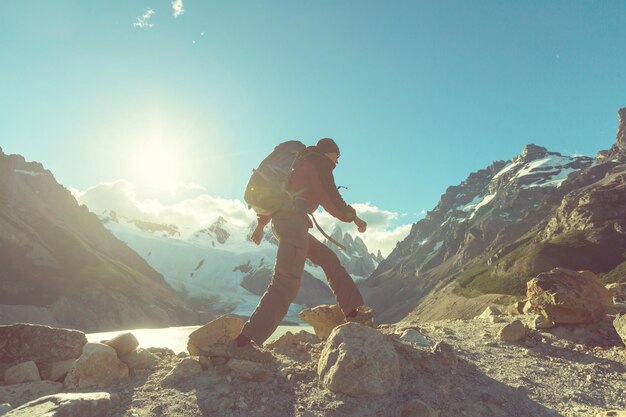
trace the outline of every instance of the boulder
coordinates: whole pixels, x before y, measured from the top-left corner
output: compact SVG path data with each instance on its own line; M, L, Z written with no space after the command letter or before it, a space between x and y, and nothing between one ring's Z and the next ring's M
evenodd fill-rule
M485 320L489 320L491 317L498 316L502 314L500 310L497 308L493 306L488 306L478 317L477 315L477 319Z
M22 383L29 382L35 382L41 380L40 374L35 362L31 361L27 361L11 367L6 370L4 374L4 381L9 385Z
M606 285L607 290L609 291L615 303L622 303L626 302L626 281L621 283L614 283Z
M615 311L611 294L600 282L594 273L587 271L574 271L563 268L556 268L548 272L542 273L527 283L527 294L530 305L529 310L537 313L558 324L592 323Z
M18 407L37 398L44 396L59 393L63 388L63 384L61 383L49 381L39 381L6 386L0 386L0 403L8 403L13 407Z
M34 417L38 416L53 417L106 417L108 414L112 405L111 394L104 392L95 392L91 393L66 393L46 396L27 403L11 411L6 417Z
M346 323L345 316L337 303L333 305L321 305L311 308L302 310L299 314L299 317L305 322L313 326L315 333L319 338L324 340L328 338L334 328L342 324Z
M255 382L264 382L268 380L270 376L269 372L263 364L246 360L232 359L227 362L227 366L237 375L244 380Z
M40 372L42 379L53 381L62 381L65 377L76 361L75 359L69 359L71 360L58 361L47 365L40 370Z
M159 359L156 355L145 349L140 348L129 353L119 358L123 362L128 366L130 370L150 369L158 364Z
M128 366L119 360L115 350L111 347L107 345L99 343L89 343L84 346L82 354L69 371L65 380L65 386L70 389L86 388L93 387L104 387L125 380L129 378L129 371Z
M197 360L188 357L181 360L164 378L161 385L169 385L176 384L186 379L202 372L202 368L200 364Z
M221 316L216 319L208 323L191 333L188 340L187 349L190 355L195 356L228 356L226 353L226 345L240 334L244 324L242 320L236 317Z
M45 364L62 360L75 359L81 355L83 347L87 342L86 336L83 332L40 325L28 324L0 325L0 357L5 362L18 363L16 362L34 361L40 369Z
M544 330L552 328L555 326L555 323L548 319L540 315L539 315L534 318L533 325L535 330Z
M625 345L626 343L626 315L618 315L613 322L613 325L616 331L624 343Z
M346 323L335 328L328 338L319 358L317 373L321 382L327 389L357 397L365 397L383 395L396 390L400 383L400 370L399 359L392 343L388 338L376 330L356 323Z
M418 399L412 399L405 404L399 407L399 411L396 414L400 417L438 417L438 413L431 407L429 405Z
M400 336L400 341L406 342L413 343L423 347L429 347L430 343L426 337L421 334L421 333L414 329L405 329Z
M433 352L438 358L441 363L447 367L452 370L456 369L458 365L458 358L453 348L447 343L443 341L438 341L435 345L432 350Z
M515 320L502 328L499 333L498 336L499 339L507 343L513 343L524 340L528 333L528 329L521 320Z
M122 333L109 340L102 342L105 344L115 349L116 352L119 358L120 357L124 356L136 350L139 345L139 343L135 336L129 332L125 332L127 333Z

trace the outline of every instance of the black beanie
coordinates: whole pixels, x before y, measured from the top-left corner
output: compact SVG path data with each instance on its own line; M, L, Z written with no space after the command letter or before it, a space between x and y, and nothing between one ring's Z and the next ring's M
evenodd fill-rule
M339 154L340 152L338 147L334 140L330 138L321 138L317 143L316 147L318 151L319 152L324 154L327 153L335 153Z

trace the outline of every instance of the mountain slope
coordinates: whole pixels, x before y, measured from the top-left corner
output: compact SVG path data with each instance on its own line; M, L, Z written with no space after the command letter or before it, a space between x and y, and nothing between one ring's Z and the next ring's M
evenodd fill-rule
M0 150L0 265L0 322L31 321L76 328L87 331L144 326L163 326L194 322L198 319L160 275L139 256L105 229L97 217L84 206L79 206L69 191L56 182L51 172L38 163L25 161L20 155L6 155Z
M528 145L520 155L508 162L498 161L487 168L471 174L466 181L457 186L449 187L439 203L425 218L414 225L409 235L362 285L368 302L376 308L382 321L398 321L421 303L410 316L426 315L432 304L423 302L426 297L437 298L435 294L452 283L456 294L466 298L491 293L518 296L525 294L526 282L537 274L557 266L590 270L605 275L606 280L621 280L612 271L625 261L626 178L624 156L616 145L601 158L567 157L535 145ZM620 110L620 132L625 121Z

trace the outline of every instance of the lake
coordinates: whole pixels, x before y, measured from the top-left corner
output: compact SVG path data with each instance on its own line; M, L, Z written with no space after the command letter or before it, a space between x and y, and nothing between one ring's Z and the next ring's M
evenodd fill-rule
M155 329L138 329L86 334L88 342L97 342L110 339L118 334L128 332L132 332L139 341L139 346L143 348L154 347L164 347L172 349L176 353L187 351L188 334L203 326L184 326L182 327L174 327ZM303 330L314 334L312 326L284 325L278 327L266 342L266 344L278 338L290 330L293 333Z

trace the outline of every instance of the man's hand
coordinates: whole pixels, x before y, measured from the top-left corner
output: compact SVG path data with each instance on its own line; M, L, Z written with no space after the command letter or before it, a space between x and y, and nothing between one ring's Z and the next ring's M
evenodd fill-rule
M257 225L250 238L252 242L254 242L256 245L260 245L261 241L262 241L263 237L264 226L258 225Z
M354 222L357 227L359 232L362 233L363 233L366 231L367 227L367 223L361 219L357 216L356 218L355 216Z

